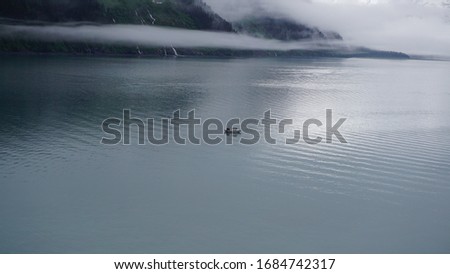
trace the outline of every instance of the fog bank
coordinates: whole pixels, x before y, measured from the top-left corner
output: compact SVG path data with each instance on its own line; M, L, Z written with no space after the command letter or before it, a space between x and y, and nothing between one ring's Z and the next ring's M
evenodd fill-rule
M164 27L133 25L89 25L73 26L61 25L41 26L19 25L0 25L0 36L7 36L12 35L16 37L23 37L35 40L50 41L87 42L101 43L121 45L166 47L171 46L183 48L220 48L254 50L279 50L283 51L299 49L308 50L350 48L339 41L327 41L323 40L317 41L311 40L307 41L285 42L275 40L263 39L239 34L192 30L170 28Z

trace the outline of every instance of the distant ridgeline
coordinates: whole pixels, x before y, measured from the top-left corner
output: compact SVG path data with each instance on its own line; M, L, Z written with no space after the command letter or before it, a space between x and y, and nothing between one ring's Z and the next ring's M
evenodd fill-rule
M257 17L251 17L232 24L223 19L201 0L0 0L0 24L36 24L77 22L84 23L107 24L128 24L165 26L185 29L243 33L251 36L286 41L294 41L307 39L342 40L341 36L337 33L324 31L285 19L275 18L268 15ZM46 42L8 36L0 38L0 52L60 53L75 54L142 55L156 56L165 55L169 52L163 48L133 47L90 43L58 42ZM294 56L355 56L403 58L408 56L400 53L374 51L367 49L358 49L358 53L352 52L343 53L321 50L314 51L300 50L285 52L218 49L177 49L176 53L185 55L236 56L271 56L275 55Z

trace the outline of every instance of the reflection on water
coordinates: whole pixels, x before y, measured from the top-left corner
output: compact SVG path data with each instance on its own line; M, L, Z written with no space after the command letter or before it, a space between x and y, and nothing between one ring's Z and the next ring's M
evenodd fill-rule
M450 204L450 94L449 63L443 62L341 59L325 60L252 59L236 60L167 59L163 60L49 57L3 57L0 66L0 202L0 252L113 253L260 253L407 252L450 252L450 217L448 211ZM301 129L301 122L309 118L325 119L325 108L334 110L335 118L348 117L341 131L349 143L281 145L269 145L263 142L253 146L233 145L102 146L100 124L108 117L121 115L123 109L132 109L133 115L143 118L169 117L177 108L185 113L194 108L202 118L214 117L226 121L233 117L260 118L268 108L278 118L293 118ZM286 136L276 135L277 139L284 140Z

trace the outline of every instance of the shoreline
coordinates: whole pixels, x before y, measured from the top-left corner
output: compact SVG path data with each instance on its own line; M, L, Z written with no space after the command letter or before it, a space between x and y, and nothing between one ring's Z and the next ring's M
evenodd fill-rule
M348 59L352 58L369 59L402 60L421 60L444 61L449 61L444 58L429 58L422 56L416 56L398 52L393 52L377 51L361 53L344 53L324 52L314 52L310 54L306 52L302 52L302 54L296 54L292 52L264 51L252 51L224 50L227 52L232 54L205 54L201 50L196 53L192 54L192 49L188 49L189 53L187 54L183 54L184 49L178 49L181 53L177 55L147 54L115 53L91 53L69 52L47 52L25 51L0 51L0 56L49 56L56 57L60 56L69 57L96 57L119 58L153 59L168 58L197 58L208 59L212 58L225 59L267 58L285 58L308 59L328 59L332 58L341 59ZM223 50L214 50L218 52Z

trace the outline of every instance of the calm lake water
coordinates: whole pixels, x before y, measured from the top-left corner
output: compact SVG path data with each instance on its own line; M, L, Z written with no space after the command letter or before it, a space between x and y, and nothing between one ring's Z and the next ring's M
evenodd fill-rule
M291 59L144 59L45 57L0 57L0 253L432 253L450 253L450 62L404 60L324 59L313 60ZM202 119L214 117L226 122L231 117L260 118L269 108L276 118L292 118L301 130L301 123L308 118L325 119L325 109L333 109L334 119L348 118L340 130L349 143L309 145L303 142L296 145L270 145L262 141L255 145L194 145L138 146L134 133L132 145L105 146L99 143L104 135L100 126L104 119L114 116L121 117L123 109L131 109L133 116L144 118L169 117L179 108L183 115L194 108ZM288 133L274 135L279 141L292 136Z

